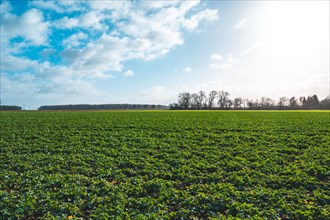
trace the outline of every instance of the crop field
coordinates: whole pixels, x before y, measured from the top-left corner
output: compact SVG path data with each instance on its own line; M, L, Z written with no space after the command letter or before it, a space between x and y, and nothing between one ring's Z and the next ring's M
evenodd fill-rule
M0 219L236 219L330 219L329 167L330 163L330 111L134 111L74 112L28 112L0 112Z

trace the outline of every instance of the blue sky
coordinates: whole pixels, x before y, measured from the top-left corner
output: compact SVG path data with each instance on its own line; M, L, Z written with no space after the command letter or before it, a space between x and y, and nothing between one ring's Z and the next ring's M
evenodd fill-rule
M233 97L253 98L270 97L276 100L281 96L304 96L316 94L322 99L329 95L329 1L323 1L150 1L1 1L1 104L14 104L34 109L41 105L60 104L134 103L145 104L169 104L176 101L178 93L185 91L191 92L217 90L227 90Z

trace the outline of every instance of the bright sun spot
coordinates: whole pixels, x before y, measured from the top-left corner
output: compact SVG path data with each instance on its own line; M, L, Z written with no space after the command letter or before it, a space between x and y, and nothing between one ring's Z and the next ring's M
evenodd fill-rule
M328 42L329 36L329 2L301 1L300 2L294 1L282 1L278 2L270 2L263 7L260 18L259 29L256 33L258 33L260 37L268 41L272 48L272 51L281 53L282 56L285 50L285 56L293 56L291 57L301 56L306 53L314 53L321 47L325 47L329 45L320 45L321 43Z
M285 66L289 71L291 67L299 67L303 70L308 71L308 66L312 66L325 65L324 61L324 57L329 57L329 2L325 1L271 1L262 5L256 13L255 28L250 30L254 33L255 39L260 42L264 42L262 48L259 48L259 55L260 61L264 61L264 65L268 64L270 68L279 65Z

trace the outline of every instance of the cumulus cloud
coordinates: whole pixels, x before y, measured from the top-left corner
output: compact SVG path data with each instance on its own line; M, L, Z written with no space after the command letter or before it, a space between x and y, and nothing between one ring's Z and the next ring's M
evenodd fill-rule
M122 9L122 11L127 11L127 9L130 9L131 3L130 1L111 1L111 2L106 0L100 1L91 1L89 2L91 7L93 10L102 11L116 11Z
M14 74L9 74L4 71L1 75L1 87L2 97L11 97L23 104L27 102L25 100L28 96L29 103L40 102L41 99L43 104L75 104L82 103L81 98L82 96L85 103L104 103L109 101L110 96L107 94L98 90L90 83L82 78L78 78L72 73L70 69L63 67L54 66L39 64L38 73L30 73L26 72Z
M6 96L6 94L11 95L9 96L24 95L31 95L35 93L37 93L38 88L34 85L35 77L35 76L31 74L25 73L17 75L7 74L6 72L2 72L1 75L1 90L2 96Z
M69 46L61 53L64 59L70 62L72 67L79 71L83 69L88 70L88 74L92 75L100 72L104 73L114 71L122 71L125 62L132 59L139 59L150 60L166 54L172 49L184 43L182 28L186 28L186 22L193 19L195 24L188 29L196 28L199 23L204 20L212 20L216 18L217 10L201 10L202 14L198 12L194 13L188 13L196 17L185 19L186 15L192 8L196 6L196 2L182 2L176 7L172 7L173 4L167 8L157 9L153 9L153 13L149 14L141 9L132 9L127 16L125 21L116 23L116 27L112 32L108 33L103 32L100 38L90 42L83 48L75 49ZM85 23L80 20L79 24L86 27L90 26L102 28L101 22L104 17L111 18L111 16L106 16L101 12L108 10L115 12L122 3L108 4L100 4L100 2L92 3L92 8L99 10L99 14L93 11L81 16L89 16Z
M103 73L107 71L117 71L121 72L123 67L122 63L129 55L131 51L129 39L123 38L113 37L108 35L104 35L96 41L87 45L87 47L80 49L68 48L62 52L62 57L66 59L70 63L70 67L80 72L85 71L89 72L91 74Z
M1 35L2 59L1 68L8 76L4 81L8 88L13 93L14 85L18 88L24 85L17 79L25 74L31 78L25 77L26 86L34 87L33 91L40 95L51 94L81 94L84 90L94 94L100 94L98 90L94 89L92 84L87 83L88 77L102 78L113 77L113 72L118 72L125 76L134 76L135 72L125 66L127 61L134 60L152 60L165 55L178 46L184 44L184 32L197 30L202 22L216 20L218 11L205 8L199 1L147 1L143 2L127 1L35 1L29 2L26 11L18 15L13 13L11 3L4 0L1 4ZM149 97L148 92L155 94L167 94L162 87L156 86L140 93L138 97ZM50 62L41 61L23 54L35 50L37 55ZM56 61L50 57L56 54ZM13 73L16 77L9 77ZM189 67L185 72L190 72ZM129 70L123 72L124 68Z
M134 76L135 74L133 70L128 70L122 74L125 76Z
M79 96L92 95L90 94L96 95L100 95L101 93L95 89L92 85L84 80L80 79L74 79L66 77L61 76L57 76L52 80L42 84L38 87L38 93L43 94L55 94L61 92L61 94L71 96Z
M89 11L81 16L80 19L79 25L82 27L89 28L97 29L101 29L105 27L101 24L101 20L103 20L104 16L101 14L95 11Z
M30 9L20 16L17 16L13 14L8 13L2 16L1 28L2 37L8 39L17 37L21 37L25 39L35 45L47 44L48 40L49 29L49 22L44 21L44 18L42 12L36 9Z
M34 1L30 2L30 5L41 9L46 9L53 10L59 13L63 13L64 11L64 9L58 5L55 1Z
M91 10L77 14L70 14L52 22L52 27L59 29L65 29L80 28L76 32L66 37L62 40L62 44L65 48L57 53L61 55L63 60L68 67L85 76L103 76L113 71L122 71L125 62L132 59L137 59L150 60L166 54L174 48L184 43L183 34L183 29L192 30L196 29L202 21L209 21L217 19L217 10L196 8L200 1L176 1L170 2L166 1L133 3L129 1L92 1L88 3ZM50 22L46 22L41 12L36 9L31 9L19 17L15 15L6 16L3 22L2 29L9 39L20 36L38 45L42 44L46 44L48 39ZM30 3L31 6L43 9L51 10L58 13L64 13L63 10L72 7L79 7L72 1L64 2L36 1ZM10 9L10 4L4 2L1 7ZM125 19L118 22L113 22L124 17ZM108 31L110 27L112 31Z
M78 27L79 23L79 20L76 18L70 18L66 16L54 22L54 26L57 28L62 29L68 29L76 27Z
M60 19L56 20L53 24L56 28L61 29L83 28L87 29L104 30L106 29L106 25L105 27L101 22L105 17L104 15L99 13L96 11L90 11L88 12L83 14L78 17L70 17L70 18L66 16Z
M31 60L26 58L23 58L9 55L7 56L1 56L1 61L0 66L2 71L20 71L25 70L29 68L35 68L39 63L36 61ZM18 64L20 65L17 65Z
M73 34L64 40L63 40L62 44L68 48L78 47L83 43L80 41L85 40L88 38L88 35L82 32L77 32L79 33Z
M184 21L184 27L190 30L192 30L196 29L201 21L206 20L210 21L219 19L218 18L218 15L216 10L206 9L202 11L201 11L194 15L193 15L188 19Z
M165 0L161 0L157 1L143 1L142 3L144 8L145 7L151 9L159 9L178 5L180 1L178 0L167 1Z
M66 0L51 1L47 0L35 0L37 1L33 1L29 2L29 5L36 8L40 9L53 11L57 13L64 13L78 11L84 11L84 7L82 7L86 4L84 1Z

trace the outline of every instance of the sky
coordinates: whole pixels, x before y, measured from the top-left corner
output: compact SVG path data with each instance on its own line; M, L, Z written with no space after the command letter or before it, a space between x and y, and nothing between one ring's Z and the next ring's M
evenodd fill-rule
M56 1L1 1L0 9L1 17L1 49L0 53L1 81L1 105L18 105L26 109L35 109L42 105L71 104L129 103L140 104L169 104L177 101L177 97L180 92L217 91L224 90L229 92L231 97L253 98L268 97L278 100L280 96L297 97L317 94L321 100L329 94L329 1L160 1L72 1L68 0Z

